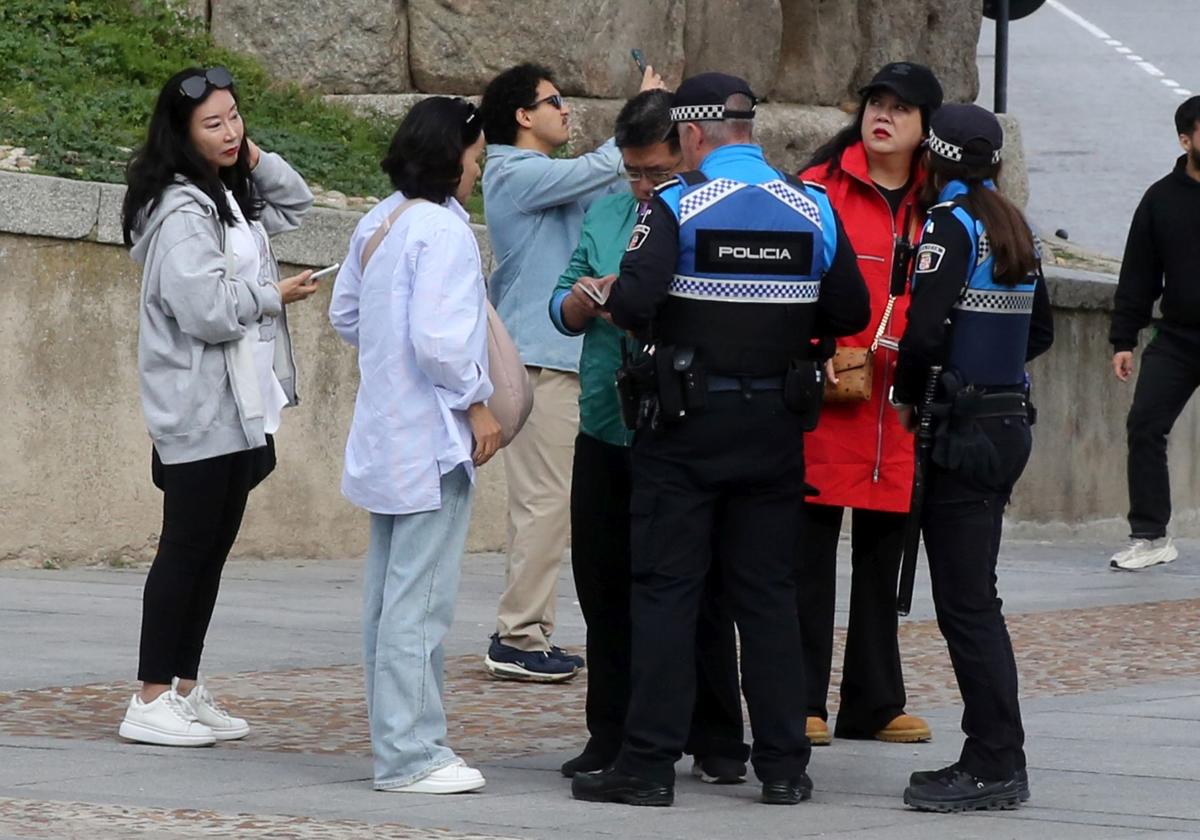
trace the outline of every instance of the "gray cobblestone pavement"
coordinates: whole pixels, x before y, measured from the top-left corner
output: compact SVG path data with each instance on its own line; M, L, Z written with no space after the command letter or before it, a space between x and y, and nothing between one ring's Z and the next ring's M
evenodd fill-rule
M936 738L925 746L843 741L813 751L814 800L792 809L757 806L757 784L712 789L681 772L674 809L638 809L573 802L555 768L582 743L583 678L562 686L534 686L490 681L479 666L502 578L503 558L480 554L466 560L458 616L448 644L447 683L450 742L489 778L485 791L453 798L373 793L359 667L358 562L230 562L205 656L211 688L255 727L248 739L204 750L171 750L123 744L114 733L132 682L143 569L0 570L0 839L49 837L446 838L774 837L915 838L1103 838L1200 836L1200 542L1182 541L1179 562L1135 575L1106 569L1107 544L1007 542L1000 577L1021 674L1033 800L1019 811L951 817L906 811L898 797L909 771L949 763L960 745L956 687L921 578L916 612L900 629L912 712L930 718ZM581 650L582 624L565 565L560 593L558 642ZM843 622L847 579L843 573L839 622Z

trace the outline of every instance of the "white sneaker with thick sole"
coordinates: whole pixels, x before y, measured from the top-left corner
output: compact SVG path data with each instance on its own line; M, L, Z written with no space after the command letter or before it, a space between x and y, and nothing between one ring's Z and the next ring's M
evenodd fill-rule
M155 745L193 747L210 746L215 743L216 737L212 729L198 720L189 703L172 688L149 703L144 703L136 693L132 696L124 718L119 728L119 735L128 740Z
M1114 569L1134 571L1160 564L1170 563L1178 557L1178 551L1168 536L1157 540L1133 539L1129 546L1113 555L1110 561L1110 567Z
M408 785L382 789L388 792L431 794L450 794L467 792L484 788L486 781L482 774L460 760L455 763L434 771L428 775Z
M243 738L249 734L250 728L246 720L230 715L221 707L202 683L197 683L184 699L190 706L197 719L212 730L214 736L218 741L235 740ZM173 688L177 686L178 677L173 683Z

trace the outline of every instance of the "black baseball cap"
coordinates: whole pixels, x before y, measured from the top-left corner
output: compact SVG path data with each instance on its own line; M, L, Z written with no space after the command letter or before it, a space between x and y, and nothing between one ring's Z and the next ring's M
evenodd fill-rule
M902 99L914 105L934 111L941 107L943 100L943 90L934 73L927 67L917 63L904 61L890 63L881 68L867 85L859 90L860 96L865 96L873 90L881 88L890 90Z
M952 104L943 105L932 115L929 139L929 148L931 153L952 162L960 162L972 168L989 166L1000 162L1003 145L1003 130L996 116L988 110L973 104Z
M673 122L721 121L727 119L753 119L757 99L744 79L715 71L696 75L684 80L673 95L670 116ZM726 111L725 101L734 94L743 94L750 99L751 105L748 111Z

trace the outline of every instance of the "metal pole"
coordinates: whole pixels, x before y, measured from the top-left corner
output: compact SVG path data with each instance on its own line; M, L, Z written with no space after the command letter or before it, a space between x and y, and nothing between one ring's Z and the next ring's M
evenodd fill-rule
M995 65L994 94L994 112L999 114L1007 111L1008 34L1010 15L1010 0L996 0Z

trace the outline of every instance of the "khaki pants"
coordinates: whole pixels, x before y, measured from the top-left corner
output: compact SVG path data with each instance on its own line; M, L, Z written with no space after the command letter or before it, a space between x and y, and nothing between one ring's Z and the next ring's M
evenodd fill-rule
M498 605L497 632L502 643L526 651L547 651L554 624L557 583L562 556L567 546L569 531L570 478L578 417L579 378L576 374L534 367L525 368L534 387L534 408L521 432L503 451L508 491L508 547L505 590Z

